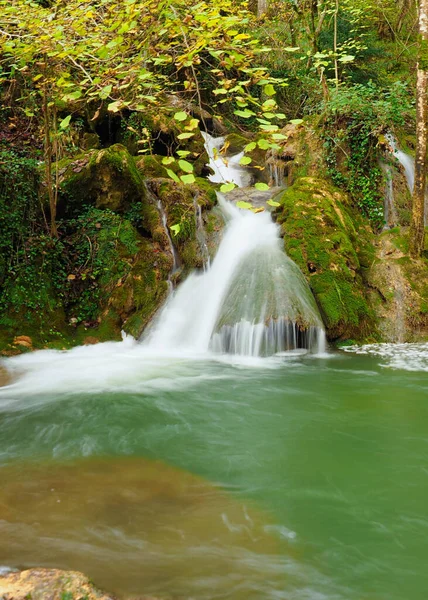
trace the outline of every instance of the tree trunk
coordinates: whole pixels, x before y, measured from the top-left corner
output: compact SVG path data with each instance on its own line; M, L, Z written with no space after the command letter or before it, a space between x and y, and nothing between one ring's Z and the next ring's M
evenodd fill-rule
M257 16L260 17L267 12L268 6L268 0L258 0L257 5Z
M419 11L419 46L417 76L417 122L416 131L417 141L415 163L415 180L413 194L412 221L411 227L410 252L413 257L421 256L424 249L425 230L424 223L426 182L427 150L428 105L427 101L428 83L428 0L420 0Z

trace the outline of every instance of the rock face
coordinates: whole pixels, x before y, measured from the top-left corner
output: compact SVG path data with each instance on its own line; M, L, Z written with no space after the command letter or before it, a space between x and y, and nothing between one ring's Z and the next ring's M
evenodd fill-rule
M276 198L282 205L278 210L278 221L283 227L285 251L299 266L307 278L323 317L329 339L363 338L373 333L374 328L372 311L367 300L365 286L365 274L372 258L373 252L370 244L371 236L370 230L354 212L346 196L321 178L305 177L297 180L295 184Z
M376 255L367 274L369 298L376 316L382 340L388 342L410 342L426 340L428 336L428 263L427 258L413 259L408 256L408 230L396 228L380 235L375 241Z
M33 569L17 572L11 572L0 576L0 596L1 600L53 600L115 600L113 596L108 595L96 589L92 583L82 573L71 571L63 571L55 569Z

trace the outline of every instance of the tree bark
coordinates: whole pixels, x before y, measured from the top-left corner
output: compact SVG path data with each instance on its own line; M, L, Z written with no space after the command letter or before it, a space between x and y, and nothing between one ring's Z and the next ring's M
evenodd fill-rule
M268 6L268 0L258 0L257 5L257 16L260 17L267 12Z
M424 221L426 185L427 147L428 105L427 101L428 83L428 0L420 0L419 9L419 45L417 75L417 118L416 133L417 139L415 163L415 180L413 194L412 219L410 242L410 254L415 257L421 256L424 249L425 233Z

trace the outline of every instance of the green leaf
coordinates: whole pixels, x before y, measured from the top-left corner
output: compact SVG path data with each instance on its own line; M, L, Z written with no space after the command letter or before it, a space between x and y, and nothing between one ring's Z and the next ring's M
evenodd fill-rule
M287 138L288 137L280 133L273 133L272 136L273 139L276 140L286 140Z
M252 159L251 158L247 156L244 156L240 159L239 164L242 165L247 165L251 163L252 161Z
M236 110L235 109L234 114L243 118L250 118L250 117L255 115L256 114L252 111L248 109L243 109L245 110Z
M175 181L175 182L180 183L180 180L176 174L170 169L166 169L168 176Z
M258 145L254 142L252 142L248 144L244 147L245 152L250 152L254 150L257 146Z
M226 183L228 184L223 184L220 188L220 192L225 193L232 191L236 186L234 183Z
M107 110L114 113L119 112L120 109L122 105L122 101L120 100L113 102L108 105Z
M65 102L79 99L82 95L82 91L80 89L68 94L67 94L62 97L62 100L65 101Z
M110 96L112 89L112 85L106 85L99 93L99 97L102 99L106 99Z
M189 132L183 132L176 137L181 140L188 139L194 136L196 134Z
M174 236L178 235L181 229L181 225L179 224L175 224L171 226L170 225L170 230L173 232Z
M251 203L243 201L238 201L236 204L237 207L243 209L251 210L253 207Z
M192 173L194 169L193 165L187 161L182 159L181 158L178 162L179 167L185 172L188 173Z
M279 207L280 205L280 203L275 201L271 199L266 202L266 203L271 206L275 207Z
M263 139L259 139L257 143L258 147L263 150L266 150L270 148L270 144L267 140Z
M259 182L257 183L256 183L254 187L258 190L261 191L267 191L270 189L268 185L265 183Z
M356 56L350 55L344 55L339 58L338 61L344 63L349 63L354 61L355 57Z
M181 181L185 184L192 184L196 182L195 178L193 174L186 174L188 175L184 175L180 176Z
M265 101L262 106L262 109L265 110L272 108L276 106L276 102L274 99L270 98Z
M283 49L287 52L295 52L299 50L301 48L297 47L286 47Z
M181 157L179 158L184 158L190 154L192 153L190 151L180 150L176 153Z
M175 158L173 157L164 157L162 160L162 164L164 165L168 165L173 163L175 162Z
M66 117L60 122L59 127L61 130L65 130L69 125L71 120L71 115L69 115Z
M290 120L290 122L291 123L295 125L299 125L303 123L303 119L294 119Z
M182 111L178 112L177 111L174 115L174 119L177 121L181 122L186 120L188 115L187 114L186 112Z
M264 86L264 93L268 96L272 96L276 94L275 89L272 84L268 84Z

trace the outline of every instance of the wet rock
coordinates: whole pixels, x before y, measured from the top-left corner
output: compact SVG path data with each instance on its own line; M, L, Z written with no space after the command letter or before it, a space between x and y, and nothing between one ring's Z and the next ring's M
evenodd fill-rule
M86 336L83 341L83 345L94 345L99 343L101 341L97 338L92 336Z
M23 335L19 336L16 336L13 341L13 344L16 345L22 346L28 348L32 348L33 344L31 337Z
M65 597L68 600L80 599L91 600L114 600L113 596L108 595L96 589L83 574L72 571L63 571L55 569L46 569L42 568L8 573L0 577L0 598L3 600L35 600L64 600Z

